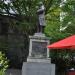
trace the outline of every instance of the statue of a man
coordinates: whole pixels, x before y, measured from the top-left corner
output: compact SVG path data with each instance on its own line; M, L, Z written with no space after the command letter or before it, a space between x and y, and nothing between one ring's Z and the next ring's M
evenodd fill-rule
M39 32L43 32L43 29L45 25L45 8L42 2L40 2L39 5L39 7L37 11L39 24Z

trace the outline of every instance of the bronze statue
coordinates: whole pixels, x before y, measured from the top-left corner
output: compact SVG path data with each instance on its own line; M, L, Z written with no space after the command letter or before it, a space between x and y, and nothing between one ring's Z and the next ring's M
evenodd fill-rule
M39 20L38 24L39 22L39 26L38 29L39 27L38 31L40 32L43 32L43 28L45 27L45 8L42 2L40 2L39 5L39 7L37 11L38 17L38 22Z

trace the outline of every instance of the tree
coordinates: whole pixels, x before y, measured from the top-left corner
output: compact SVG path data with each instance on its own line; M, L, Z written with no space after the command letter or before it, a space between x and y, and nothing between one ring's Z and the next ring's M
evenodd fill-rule
M47 15L46 16L47 25L45 29L45 33L49 36L53 38L52 39L53 42L64 38L71 35L75 33L75 28L74 21L75 23L74 19L75 21L74 14L75 4L74 6L75 2L75 1L66 0L63 4L61 4L61 0L59 4L58 3L56 8L56 4L53 8L50 8ZM63 13L62 15L61 17L61 13Z

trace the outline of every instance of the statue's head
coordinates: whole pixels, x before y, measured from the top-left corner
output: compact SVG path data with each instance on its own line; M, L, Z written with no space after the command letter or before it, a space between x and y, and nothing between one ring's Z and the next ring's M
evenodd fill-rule
M39 6L42 6L44 4L41 2L39 2Z

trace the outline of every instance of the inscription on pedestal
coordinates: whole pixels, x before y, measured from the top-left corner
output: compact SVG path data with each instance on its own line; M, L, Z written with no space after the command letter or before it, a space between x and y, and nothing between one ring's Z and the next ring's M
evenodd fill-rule
M38 32L38 35L31 36L29 37L30 39L29 52L29 57L30 57L34 58L32 57L37 58L48 58L49 56L49 48L48 50L47 46L49 43L49 38L45 37L43 34L39 34ZM40 36L41 35L43 36Z
M47 57L47 50L46 45L47 47L47 42L44 42L32 41L32 51L31 55L34 57L45 57L43 58Z

